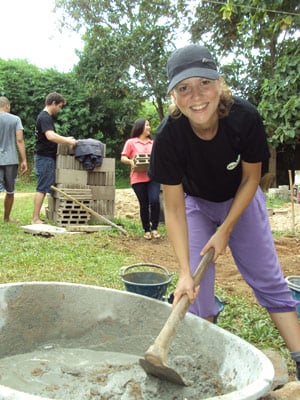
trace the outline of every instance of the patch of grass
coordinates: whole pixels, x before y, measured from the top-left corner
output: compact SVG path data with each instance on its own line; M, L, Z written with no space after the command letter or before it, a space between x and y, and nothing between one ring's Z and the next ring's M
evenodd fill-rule
M293 237L298 238L300 239L300 232L295 232L295 234L292 234L292 230L291 229L287 229L283 231L276 231L272 232L273 238L288 237L292 235Z
M277 197L269 197L267 194L266 196L266 202L267 208L271 209L274 208L278 208L283 207L288 203L290 202L290 199L281 199Z
M37 235L25 234L18 224L1 224L0 225L0 236L5 239L5 244L0 247L0 278L2 283L21 281L45 280L50 281L62 281L91 284L122 289L119 280L119 267L134 262L134 255L130 255L125 251L121 253L117 244L120 233L112 231L102 231L92 235L82 234L55 236L47 238ZM29 195L15 199L12 216L21 220L22 225L30 224L33 207L33 196ZM3 214L3 202L0 198L0 213ZM137 227L132 226L129 233L133 235ZM126 221L125 226L130 224Z
M36 182L33 180L29 180L29 181L18 179L16 183L16 193L20 192L23 193L28 193L35 192L36 186Z
M245 298L238 296L228 297L223 295L219 296L225 300L225 307L219 318L218 323L221 327L235 334L237 334L244 339L260 348L275 347L280 350L284 343L273 324L270 321L270 317L266 310L261 307L260 305L247 302Z
M114 248L114 244L109 235L101 233L93 235L93 241L89 235L81 235L79 240L78 235L58 236L48 238L23 233L22 241L18 247L18 252L14 251L13 246L0 253L2 264L0 271L0 276L1 282L29 281L61 281L79 283L92 284L120 289L120 285L118 275L118 270L124 260L124 255L119 255ZM15 235L16 240L20 234L16 232Z

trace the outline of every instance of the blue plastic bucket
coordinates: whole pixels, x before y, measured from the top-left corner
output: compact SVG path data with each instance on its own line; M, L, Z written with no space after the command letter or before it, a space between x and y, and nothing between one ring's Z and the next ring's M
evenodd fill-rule
M140 263L120 268L120 277L124 284L127 291L142 295L153 298L161 300L165 296L168 286L171 281L174 274L169 272L166 268L156 264L146 263Z
M296 307L298 318L300 321L300 276L289 276L285 278L287 282L289 288L291 292L292 296L295 300L299 301L299 303Z

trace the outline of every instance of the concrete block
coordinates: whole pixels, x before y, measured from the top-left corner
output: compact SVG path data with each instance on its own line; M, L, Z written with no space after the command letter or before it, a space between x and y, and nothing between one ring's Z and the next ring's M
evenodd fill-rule
M92 172L114 172L115 170L115 158L104 158L101 167L95 167Z
M57 156L58 154L63 155L73 155L74 153L74 147L70 145L64 144L58 144L57 151Z
M90 186L90 188L92 195L92 199L95 200L115 200L115 186Z
M72 184L66 183L64 184L58 183L57 182L56 187L62 190L67 189L91 189L85 184L78 184L70 183Z
M114 218L114 214L115 202L112 200L96 200L92 202L91 207L91 208L101 216L105 217L107 219L111 220ZM92 222L99 221L99 220L100 219L93 215L91 215L91 220Z
M59 169L64 169L81 170L86 170L81 162L76 159L74 155L63 155L59 154L56 158L56 168ZM92 172L114 172L115 170L115 159L113 158L104 158L103 161L102 165L103 166L94 168Z
M134 158L134 165L135 163L134 170L136 172L146 172L149 166L150 160L150 154L137 154Z
M65 193L65 194L70 196L74 198L79 201L86 200L92 200L92 193L91 189L87 186L83 187L85 188L76 188L60 187L59 189ZM66 199L71 200L59 192L55 191L53 195L54 198L61 199Z
M94 172L89 172L87 178L87 184L93 186L111 186L115 185L115 173L113 172L96 172L92 171Z
M58 144L57 153L57 155L74 155L75 153L75 148L73 146L64 144ZM106 154L106 146L104 143L104 158Z
M72 155L57 155L56 160L56 169L67 169L80 170L84 170L82 163L81 163Z
M74 225L79 224L86 224L89 222L90 218L90 214L86 211L80 211L74 212L74 210L59 209L53 213L53 219L55 223L59 226L69 225L74 224Z
M79 171L68 169L57 169L56 172L56 183L65 184L76 184L87 185L88 179L88 172L86 171Z

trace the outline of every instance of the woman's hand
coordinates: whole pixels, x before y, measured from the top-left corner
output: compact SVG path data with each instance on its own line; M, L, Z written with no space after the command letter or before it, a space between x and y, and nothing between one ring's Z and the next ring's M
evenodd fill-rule
M191 304L194 303L199 291L199 286L195 287L194 282L194 281L191 275L187 275L179 278L178 283L174 292L174 296L173 307L175 307L178 302L183 295L187 294L188 297Z
M226 232L222 230L221 226L216 232L209 240L203 248L200 253L201 257L202 256L209 250L209 248L213 247L215 251L213 262L215 262L216 261L218 256L221 255L225 254L229 239L230 233L231 232Z

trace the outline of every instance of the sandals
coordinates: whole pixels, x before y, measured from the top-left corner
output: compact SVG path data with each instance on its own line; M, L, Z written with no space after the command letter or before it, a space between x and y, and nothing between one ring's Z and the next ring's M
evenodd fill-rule
M151 234L150 232L146 232L144 235L144 238L147 240L151 240L152 239Z
M152 234L149 232L147 232L144 234L144 238L147 240L151 240L153 236L154 239L158 239L162 237L161 236L158 232L157 230L153 230L152 233Z
M158 232L157 230L153 230L152 232L152 236L154 239L158 239L162 237L161 236Z

